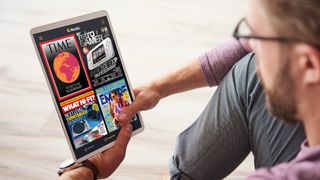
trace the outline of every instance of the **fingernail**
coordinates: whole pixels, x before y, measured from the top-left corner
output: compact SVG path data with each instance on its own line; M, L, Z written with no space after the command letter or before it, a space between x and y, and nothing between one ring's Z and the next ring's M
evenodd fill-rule
M132 125L130 123L125 126L126 130L131 131L132 131Z
M126 120L127 118L127 114L123 112L121 112L118 117L118 118L122 120Z

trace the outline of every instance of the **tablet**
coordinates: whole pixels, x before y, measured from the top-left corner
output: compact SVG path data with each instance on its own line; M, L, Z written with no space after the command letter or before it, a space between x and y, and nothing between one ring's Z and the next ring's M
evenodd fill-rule
M52 96L59 119L72 153L73 159L77 162L81 162L96 154L105 150L113 146L119 132L121 126L117 119L119 113L134 100L134 96L112 27L110 21L109 17L106 11L99 11L93 13L34 28L31 31L31 37L39 60ZM144 127L141 116L138 112L131 121L133 128L133 135L143 131Z

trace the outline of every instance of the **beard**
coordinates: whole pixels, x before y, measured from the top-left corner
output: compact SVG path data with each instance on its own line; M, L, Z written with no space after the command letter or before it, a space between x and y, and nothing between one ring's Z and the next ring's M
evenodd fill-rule
M257 63L257 73L261 80L261 83L264 89L266 94L266 98L267 108L274 116L290 124L294 124L301 121L297 117L297 102L295 96L294 97L295 91L294 82L290 75L290 59L287 57L278 59L281 61L279 69L275 77L276 77L274 83L270 89L266 87L260 72Z

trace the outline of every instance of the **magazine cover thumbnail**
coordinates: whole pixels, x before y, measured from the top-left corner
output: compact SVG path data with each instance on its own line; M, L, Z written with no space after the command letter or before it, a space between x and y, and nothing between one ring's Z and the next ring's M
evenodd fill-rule
M120 66L121 66L113 42L110 30L106 25L106 21L101 19L101 27L97 28L83 30L75 33L82 51L81 52L85 60L89 72L90 78L94 87L104 84L115 79L119 78L123 76L123 72Z
M109 132L112 132L120 128L120 124L117 119L118 115L121 111L123 109L127 106L132 102L129 94L127 85L126 84L124 79L120 79L120 80L96 89L98 100L100 104L105 121ZM133 118L136 120L137 118L138 117Z
M91 89L91 84L89 78L82 60L79 54L79 49L74 35L67 36L48 41L46 42L40 43L41 49L47 69L55 91L57 95L59 100L63 100L67 98L71 97Z
M67 122L68 129L72 138L74 145L76 149L100 138L107 134L108 134L103 118L98 105L93 90L68 100L61 103L60 104L62 111Z

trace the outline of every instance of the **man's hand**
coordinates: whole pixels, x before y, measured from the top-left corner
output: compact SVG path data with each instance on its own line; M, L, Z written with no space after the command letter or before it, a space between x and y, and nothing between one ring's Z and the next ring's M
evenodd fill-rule
M131 104L121 111L121 112L118 117L119 120L122 126L128 124L136 113L143 110L147 110L151 109L157 105L161 98L160 92L155 86L149 85L145 85L147 86L143 86L136 88L133 90L135 95L135 101L131 103Z
M134 102L128 106L120 113L118 117L122 126L130 122L133 117L138 111L147 110L151 109L156 106L161 99L170 95L190 90L198 88L207 86L209 85L202 70L201 66L198 59L195 59L186 65L172 72L158 78L154 80L148 84L144 86L134 89L134 93L136 97Z
M129 123L122 127L120 131L116 141L114 147L111 148L89 159L91 162L95 164L99 171L99 178L106 178L110 176L118 167L125 157L126 151L126 149L132 134L132 125Z
M126 151L127 146L132 134L132 125L129 123L122 127L120 131L116 141L114 147L111 148L89 159L97 168L99 172L99 178L106 178L110 176L118 167L125 157ZM72 180L93 179L93 174L91 170L85 167L81 167L64 173L60 176L59 180Z

